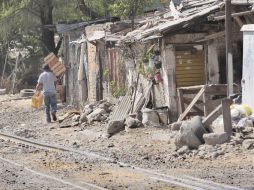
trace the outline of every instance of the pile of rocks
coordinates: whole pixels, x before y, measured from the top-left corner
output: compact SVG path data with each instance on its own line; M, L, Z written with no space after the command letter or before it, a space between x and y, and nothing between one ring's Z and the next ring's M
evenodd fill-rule
M107 127L107 131L108 137L110 137L115 134L121 131L126 130L126 132L128 132L132 129L142 127L144 126L142 122L139 120L135 118L133 118L129 116L124 120L114 120L109 122Z
M202 117L196 116L190 120L181 122L177 122L170 125L169 126L172 131L178 131L175 137L175 141L176 149L175 155L179 156L182 155L196 155L202 158L215 158L226 153L231 152L235 149L240 148L247 150L254 150L254 133L253 120L250 116L241 118L235 123L233 119L233 134L234 135L230 136L223 131L223 124L220 126L209 128L209 129L202 124ZM214 122L218 124L218 121ZM222 119L221 117L217 119ZM209 131L210 128L212 131Z
M75 126L81 125L82 126L86 126L92 124L96 122L104 123L104 122L108 121L110 114L114 107L111 103L105 100L103 100L95 103L86 105L81 113L79 112L72 112L65 114L67 115L63 117L65 118L59 120L60 124L60 128L70 127Z

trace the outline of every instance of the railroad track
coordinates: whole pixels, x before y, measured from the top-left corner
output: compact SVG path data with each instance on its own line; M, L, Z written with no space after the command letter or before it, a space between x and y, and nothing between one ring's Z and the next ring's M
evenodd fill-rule
M72 153L74 157L76 153L77 154L90 158L92 158L111 163L119 165L130 168L138 172L143 173L149 176L149 179L164 183L186 188L188 189L201 190L242 190L241 188L235 187L228 185L214 182L185 175L181 176L173 176L161 173L148 169L138 167L122 162L115 161L114 159L103 156L87 151L79 150L58 145L41 142L20 137L13 135L0 132L0 139L12 142L26 148L32 148L32 147L45 150L58 151L67 152ZM30 172L34 172L41 175L44 175L50 178L57 180L60 182L64 182L62 183L71 184L74 188L75 184L71 183L72 182L62 180L58 180L58 178L37 172L27 168ZM75 186L81 189L105 189L89 183L84 182L83 184L88 185L85 188L79 185ZM13 162L13 164L18 164L16 163ZM0 160L3 160L1 157ZM8 162L12 163L12 161Z

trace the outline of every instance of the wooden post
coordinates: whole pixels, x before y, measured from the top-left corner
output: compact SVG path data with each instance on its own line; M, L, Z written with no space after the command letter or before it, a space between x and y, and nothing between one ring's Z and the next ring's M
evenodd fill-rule
M231 134L232 136L232 121L231 116L230 105L232 104L232 100L228 99L224 99L226 100L222 100L222 112L223 118L224 128L224 132L226 132L230 138Z
M233 61L232 44L232 25L233 25L231 13L232 12L231 7L231 0L226 0L225 12L226 18L225 24L226 34L226 58L227 78L228 88L227 95L233 94Z
M65 99L68 104L70 101L69 83L69 73L70 69L69 62L69 36L68 34L64 34L64 47L63 45L64 49L64 64L66 68L66 71L64 77L65 75L64 82L66 91L65 95Z
M184 112L185 108L184 102L183 91L182 89L177 89L178 96L179 108L179 113L182 114Z

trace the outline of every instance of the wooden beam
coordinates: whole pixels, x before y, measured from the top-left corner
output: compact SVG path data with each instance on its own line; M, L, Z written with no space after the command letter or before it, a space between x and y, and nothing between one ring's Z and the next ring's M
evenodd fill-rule
M226 18L225 24L226 32L226 58L227 78L228 90L227 94L228 96L232 94L233 94L233 61L232 44L232 26L233 26L231 14L232 11L231 0L226 0L225 12Z
M253 5L254 4L254 0L232 0L232 4L237 5Z
M179 113L182 114L184 112L185 108L184 104L183 91L182 89L177 89L178 96L179 106Z
M241 16L250 15L254 14L254 10L251 10L249 11L240 12L236 13L230 14L233 18ZM213 17L213 20L216 21L225 20L226 19L226 15L222 15L224 16Z
M214 122L212 121L216 120L222 113L222 105L220 104L217 108L206 117L202 122L206 129L207 128Z
M166 45L167 44L179 44L194 43L204 38L207 34L205 33L190 33L186 34L176 34L165 38Z
M223 118L224 128L224 132L226 132L229 136L229 138L232 134L232 120L231 116L230 105L232 104L232 100L228 99L224 99L223 101L222 99L222 112Z
M213 34L208 35L203 39L196 42L199 42L207 41L211 40L221 38L225 36L225 31L220 31L222 32L218 32Z
M195 105L194 104L193 109L196 111L197 115L204 115L204 113L200 108ZM191 102L192 101L186 98L184 98L184 104L185 102L188 106ZM189 115L189 114L188 113L188 115Z
M235 22L237 23L240 28L242 28L243 24L244 25L240 17L234 17Z
M190 104L186 109L180 116L178 119L178 121L182 121L184 118L185 120L185 118L193 107L203 94L205 90L204 86L202 89L201 87L201 89Z

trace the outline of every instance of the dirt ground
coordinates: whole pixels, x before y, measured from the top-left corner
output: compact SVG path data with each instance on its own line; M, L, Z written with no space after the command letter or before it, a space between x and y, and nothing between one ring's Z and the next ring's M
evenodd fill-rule
M61 145L79 150L89 151L115 160L121 162L134 166L143 168L170 175L183 177L188 176L209 180L214 182L226 184L245 189L254 189L254 150L245 150L239 145L226 144L224 153L215 158L208 158L194 154L184 155L176 154L175 147L173 141L174 133L168 129L164 129L148 127L133 129L128 132L123 131L115 135L110 138L106 138L106 124L97 123L84 127L79 126L68 128L60 128L58 123L46 124L44 116L44 110L35 110L30 107L30 100L22 100L4 101L10 98L15 98L7 96L0 96L0 131L35 140L48 143ZM29 167L33 170L51 174L57 176L61 179L71 179L72 182L82 185L87 182L109 189L186 189L174 184L170 184L155 180L150 176L129 167L123 167L113 163L108 163L97 159L85 158L79 155L72 155L36 149L34 150L23 148L9 142L0 141L0 155L1 157ZM59 182L51 182L51 178L48 182L43 176L37 177L33 176L29 177L28 171L17 169L21 166L14 166L2 160L0 160L0 179L0 189L75 189L75 187L64 185ZM61 106L58 115L63 115L69 107ZM93 189L90 185L88 189Z

